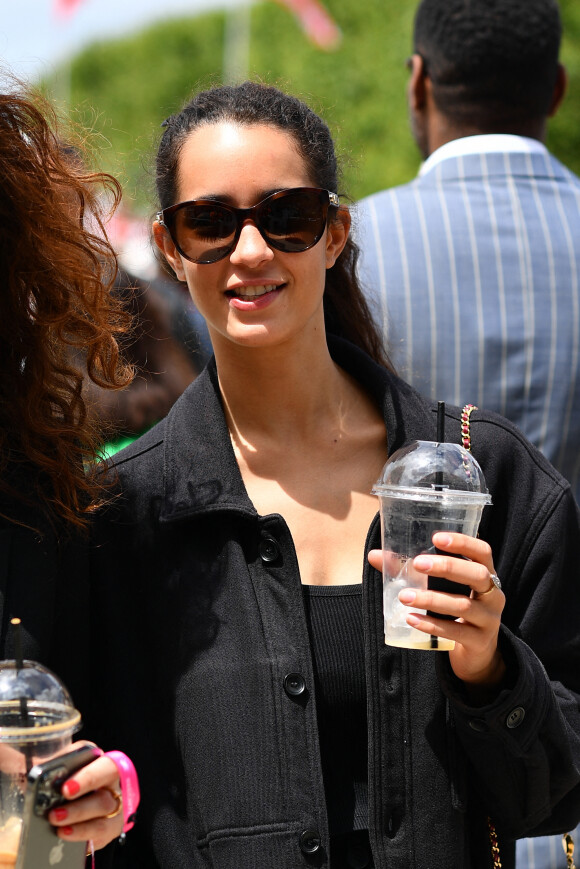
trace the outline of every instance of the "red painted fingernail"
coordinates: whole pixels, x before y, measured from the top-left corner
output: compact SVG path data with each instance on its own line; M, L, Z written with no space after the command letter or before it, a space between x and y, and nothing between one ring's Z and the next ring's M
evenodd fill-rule
M57 821L65 820L68 814L68 810L64 807L60 807L53 810L53 815Z
M73 832L73 827L71 826L66 826L60 828L61 833L65 835L71 835Z
M74 797L80 790L80 785L75 779L70 779L63 785L62 790L65 795L70 797Z

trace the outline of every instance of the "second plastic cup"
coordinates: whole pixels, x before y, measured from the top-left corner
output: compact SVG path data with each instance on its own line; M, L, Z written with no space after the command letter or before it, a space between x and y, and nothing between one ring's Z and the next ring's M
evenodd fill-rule
M49 670L34 662L25 661L20 664L9 660L0 662L0 869L12 869L16 864L22 829L22 816L28 771L36 764L62 752L72 740L72 736L80 726L80 714L74 707L70 696L60 680Z
M399 602L398 593L406 587L421 589L440 586L442 581L413 570L412 559L419 554L434 554L436 550L432 542L433 534L438 531L455 531L471 536L476 536L484 506L491 503L481 469L471 454L458 444L415 441L391 455L372 491L379 496L383 558L383 599L385 642L389 645L411 649L450 650L455 646L452 640L428 635L408 625L406 619L412 608Z

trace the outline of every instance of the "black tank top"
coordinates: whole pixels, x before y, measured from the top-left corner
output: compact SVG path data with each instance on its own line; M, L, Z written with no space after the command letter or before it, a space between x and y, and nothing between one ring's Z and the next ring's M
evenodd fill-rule
M322 766L330 830L332 835L368 828L367 776L367 737L366 692L362 619L362 584L343 586L303 586L305 606L309 630L314 669L317 714Z

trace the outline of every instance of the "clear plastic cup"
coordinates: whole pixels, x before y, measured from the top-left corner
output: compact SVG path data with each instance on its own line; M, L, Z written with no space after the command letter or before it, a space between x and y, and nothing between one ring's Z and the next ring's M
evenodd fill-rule
M431 578L413 569L412 559L419 554L434 554L436 550L432 542L433 534L438 531L454 531L476 537L484 506L491 503L480 466L470 453L459 444L415 441L391 455L371 492L379 496L383 560L383 599L385 642L389 645L412 649L451 650L454 646L453 640L428 635L408 625L406 619L410 612L426 613L400 603L398 596L400 591L408 587L419 589L432 588L465 592L465 588L437 578Z
M60 753L71 743L73 735L80 727L80 713L74 708L72 700L66 688L54 673L37 663L26 660L20 663L12 660L0 661L0 869L12 869L16 864L21 835L23 810L28 771L35 765Z

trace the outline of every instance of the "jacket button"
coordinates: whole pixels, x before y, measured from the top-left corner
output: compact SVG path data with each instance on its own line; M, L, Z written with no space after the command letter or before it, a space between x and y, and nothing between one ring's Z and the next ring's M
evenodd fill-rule
M280 553L279 547L277 541L271 535L265 534L261 537L258 549L260 557L264 562L269 563L277 560Z
M301 851L306 854L313 854L320 850L321 846L321 840L318 831L310 829L306 829L300 834L299 841L299 846Z
M506 719L506 725L509 729L513 729L518 727L522 723L525 716L525 711L523 707L520 706L513 709L509 714Z
M388 812L385 818L385 832L389 839L393 839L396 835L401 825L403 814L399 808L395 807L389 812Z
M306 684L302 675L298 673L289 673L284 678L283 684L285 692L292 697L297 697L303 694L306 689Z
M488 728L484 720L478 719L472 719L469 722L469 727L477 732L486 732Z

